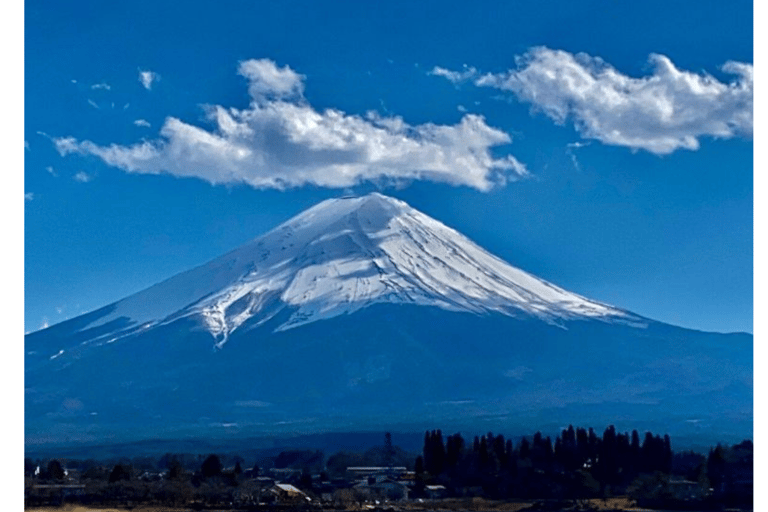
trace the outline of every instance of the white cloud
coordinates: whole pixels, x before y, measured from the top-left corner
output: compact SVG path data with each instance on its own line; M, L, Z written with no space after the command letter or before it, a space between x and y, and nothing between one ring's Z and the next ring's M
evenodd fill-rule
M58 175L52 166L47 166L46 169L46 171L50 174L55 177L59 176Z
M25 193L24 197L25 201L30 201L34 199L34 194L30 192L26 193Z
M160 80L160 75L154 72L146 70L139 70L139 78L138 78L140 82L147 90L151 90L152 84Z
M111 90L111 86L109 84L105 83L101 82L103 83L99 83L91 85L91 89L96 90L100 89L103 90Z
M253 101L258 101L270 98L278 99L289 98L300 98L303 94L304 86L303 82L306 77L295 72L287 66L279 69L272 60L264 59L257 60L252 59L240 63L238 73L249 80L249 86L248 91Z
M88 104L97 109L100 109L99 105L94 101L92 99L88 99Z
M30 146L28 141L26 139L24 142L24 146L25 150L30 150Z
M444 77L456 85L471 79L477 76L477 69L473 67L469 67L464 63L462 71L453 71L436 66L427 74Z
M74 179L79 182L84 183L90 182L92 178L88 174L83 171L80 171L74 175L73 178Z
M679 70L666 56L653 54L648 58L654 70L652 74L639 78L624 75L597 57L538 47L517 58L517 69L497 74L486 74L475 79L476 85L513 92L519 100L528 102L558 123L572 122L583 137L598 140L606 144L646 150L655 154L667 154L679 149L698 150L700 137L729 138L740 136L751 137L753 128L753 65L728 61L721 70L736 77L730 83L723 83L709 75Z
M239 73L248 79L251 102L248 108L241 110L219 106L206 107L207 118L215 127L212 132L169 116L161 129L160 139L124 146L115 144L103 146L69 137L53 139L60 154L90 154L128 172L197 177L213 183L244 183L254 187L283 189L309 184L332 188L344 188L366 181L394 181L427 180L468 186L483 190L527 174L525 167L512 156L493 157L490 148L512 142L509 135L486 124L483 116L466 114L457 125L409 125L401 117L384 117L372 111L365 116L349 115L337 110L316 111L303 97L304 77L287 67L279 68L271 60L247 60L239 65Z
M134 125L141 127L151 127L151 124L147 121L143 119L138 119L134 121Z

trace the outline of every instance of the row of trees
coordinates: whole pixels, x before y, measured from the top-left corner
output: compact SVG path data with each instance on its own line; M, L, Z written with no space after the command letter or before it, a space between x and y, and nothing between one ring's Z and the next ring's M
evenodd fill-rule
M445 437L439 429L425 432L423 453L416 458L417 493L428 484L443 484L455 496L482 494L495 499L518 498L585 498L624 494L637 488L638 477L642 475L669 475L677 475L678 480L692 480L708 493L711 485L716 493L723 482L748 482L752 472L746 475L747 449L740 450L741 458L727 454L723 447L714 448L708 457L691 452L673 454L670 436L648 432L641 436L637 431L619 432L611 425L599 436L594 430L569 426L553 440L538 432L531 437L524 437L516 442L490 432L467 443L460 433ZM725 462L730 456L731 464Z

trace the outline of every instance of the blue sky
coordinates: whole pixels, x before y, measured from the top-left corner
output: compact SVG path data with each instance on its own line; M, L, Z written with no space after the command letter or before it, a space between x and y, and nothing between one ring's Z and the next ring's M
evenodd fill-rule
M378 190L399 198L461 232L510 263L572 291L663 321L702 330L752 332L753 200L752 81L752 2L544 2L184 2L62 2L33 0L25 2L24 200L25 330L30 332L113 302L236 247L321 200L347 193Z

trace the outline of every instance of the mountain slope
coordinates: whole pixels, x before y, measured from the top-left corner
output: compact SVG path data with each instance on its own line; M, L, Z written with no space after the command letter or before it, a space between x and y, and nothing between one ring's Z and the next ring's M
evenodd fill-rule
M663 422L667 430L708 426L739 435L751 433L751 336L702 333L668 326L573 294L498 260L460 234L395 199L373 194L364 197L335 199L317 205L239 249L104 308L27 336L25 361L27 442L97 438L110 431L122 437L232 431L330 430L379 427L384 422L428 428L436 422L496 425L574 422L588 410L587 423L627 421L638 423Z

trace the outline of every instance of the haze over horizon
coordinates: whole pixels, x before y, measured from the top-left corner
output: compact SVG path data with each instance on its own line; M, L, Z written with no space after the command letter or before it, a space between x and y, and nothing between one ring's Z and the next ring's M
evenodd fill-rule
M579 294L669 324L712 332L752 332L753 221L752 6L709 2L647 2L640 4L501 2L477 6L456 2L392 2L385 5L304 2L233 4L224 8L190 1L182 12L165 3L140 1L125 5L67 3L39 0L25 4L25 331L30 332L102 307L239 247L323 199L378 190L403 201L470 237L476 243L515 266Z

